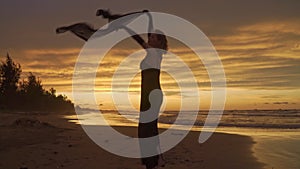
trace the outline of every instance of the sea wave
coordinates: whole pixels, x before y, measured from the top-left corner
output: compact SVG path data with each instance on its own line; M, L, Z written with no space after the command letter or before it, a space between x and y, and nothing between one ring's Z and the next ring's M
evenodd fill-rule
M173 124L176 120L176 124L183 125L188 125L203 126L204 124L208 127L212 126L229 127L256 128L286 129L300 129L300 109L295 109L291 110L236 110L214 111L199 111L196 120L192 118L194 118L194 111L185 111L180 113L180 119L178 116L179 111L165 111L160 114L159 119L159 123L164 124ZM84 109L80 109L88 114L88 113L93 114L100 113L104 114L107 120L113 120L114 124L118 123L137 123L139 118L139 112L122 111L122 114L114 110L96 110ZM211 118L209 121L212 123L205 123L208 117ZM221 117L220 122L217 118ZM85 116L85 118L89 118L89 116Z

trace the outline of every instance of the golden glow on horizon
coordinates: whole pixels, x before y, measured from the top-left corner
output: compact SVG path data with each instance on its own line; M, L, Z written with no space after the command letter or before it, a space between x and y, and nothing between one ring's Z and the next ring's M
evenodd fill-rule
M228 90L226 106L227 109L254 109L300 108L299 72L300 41L295 37L300 36L300 25L299 21L275 21L277 22L257 23L235 28L232 34L210 37L218 52L224 66L228 85ZM41 78L43 83L46 88L54 87L60 93L66 93L71 99L72 77L76 60L80 50L76 48L71 48L67 49L28 49L15 54L23 57L16 60L22 65L23 72L27 73L32 72ZM105 100L111 90L111 78L116 68L126 56L140 49L131 39L127 39L114 47L107 55L101 63L98 71L95 90L104 94L99 98L99 102L104 101L103 106L108 108L113 106L109 104L109 99ZM188 47L170 38L170 52L180 56L192 70L198 80L199 90L202 94L201 99L201 109L208 109L210 104L210 82L205 68L202 63ZM168 109L174 109L178 108L178 87L174 80L170 76L163 72L161 78L162 87L170 102ZM138 108L140 84L140 74L137 74L131 83L129 92L132 92L131 98L135 107ZM169 66L179 66L175 63L165 63ZM128 44L134 44L129 47Z

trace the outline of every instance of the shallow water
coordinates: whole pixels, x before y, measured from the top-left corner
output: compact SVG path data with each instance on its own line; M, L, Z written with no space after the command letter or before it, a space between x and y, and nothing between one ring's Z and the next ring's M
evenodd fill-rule
M300 167L300 145L299 147L300 140L300 136L288 137L278 136L274 136L276 137L255 137L255 139L254 139L257 143L254 147L253 149L255 153L255 156L261 161L266 163L268 165L264 168L282 169L284 168L291 169L299 169Z
M262 163L266 164L265 169L300 169L300 129L273 129L275 128L270 129L264 128L265 129L251 128L238 128L230 127L222 128L222 127L217 129L218 132L236 134L242 135L251 136L256 143L254 144L253 148L254 156Z

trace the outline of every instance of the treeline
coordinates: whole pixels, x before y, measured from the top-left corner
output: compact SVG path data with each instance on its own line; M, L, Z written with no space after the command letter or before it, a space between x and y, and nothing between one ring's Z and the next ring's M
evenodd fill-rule
M56 90L52 88L49 90L44 89L40 79L35 76L34 74L30 73L25 80L20 80L21 74L22 72L21 65L14 62L11 57L7 54L6 60L1 62L0 69L0 110L30 111L57 112L69 112L74 111L74 105L66 96L60 95L56 96Z

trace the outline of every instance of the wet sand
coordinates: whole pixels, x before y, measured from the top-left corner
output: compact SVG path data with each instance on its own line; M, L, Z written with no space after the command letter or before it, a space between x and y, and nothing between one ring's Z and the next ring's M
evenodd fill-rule
M97 145L85 134L80 125L68 122L63 116L52 113L2 113L0 115L0 130L1 134L0 139L0 169L18 169L22 167L30 169L52 169L56 168L75 169L94 169L98 168L109 169L140 169L144 168L140 163L139 159L121 157L107 152ZM253 156L252 148L255 143L251 137L234 134L216 133L204 144L197 143L199 132L191 131L182 142L172 149L164 153L165 158L167 163L164 169L221 169L259 169L265 166L261 163ZM130 136L136 136L137 132L137 127L116 127L116 129Z

